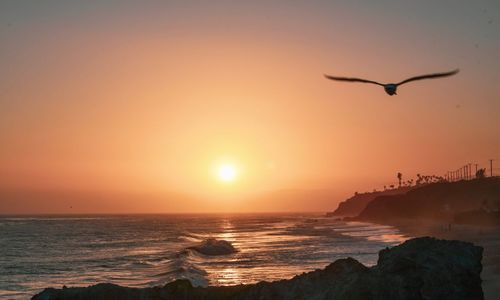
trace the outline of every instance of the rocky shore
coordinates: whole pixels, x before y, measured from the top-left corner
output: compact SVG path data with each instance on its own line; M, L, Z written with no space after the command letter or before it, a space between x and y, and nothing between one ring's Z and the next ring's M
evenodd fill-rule
M270 299L421 299L483 299L480 274L482 269L482 248L466 242L442 240L428 237L423 237L409 240L398 246L380 251L377 265L369 268L351 258L337 260L323 269L299 275L291 279L272 282L261 282L253 285L194 287L186 280L179 280L169 283L162 287L142 288L131 288L108 284L102 284L86 287L72 287L60 289L48 288L33 297L34 300L67 299L203 299Z

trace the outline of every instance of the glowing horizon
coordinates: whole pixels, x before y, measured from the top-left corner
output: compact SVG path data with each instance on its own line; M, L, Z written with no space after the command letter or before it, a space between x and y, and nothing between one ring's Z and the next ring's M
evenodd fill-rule
M272 2L232 3L225 1L206 3L177 1L140 3L125 1L54 3L5 1L0 4L0 41L2 45L0 79L0 198L13 202L0 210L20 212L45 211L92 211L149 212L222 211L329 210L356 191L366 191L396 182L395 173L402 172L405 178L415 177L417 173L438 175L469 162L486 166L490 158L500 158L500 87L496 82L500 76L500 37L495 25L500 21L500 4L491 1L446 3L399 1L388 1L389 10L372 2ZM454 77L411 84L402 88L395 97L388 97L380 87L327 81L322 74L366 77L374 80L391 81L418 74L449 70L460 67L461 72ZM322 200L299 201L295 203L249 200L282 190L306 190L329 191ZM113 194L100 202L81 199L61 209L61 194L69 191L76 195ZM21 193L48 191L38 202L22 200ZM222 177L219 169L224 162L230 166ZM174 201L172 194L192 200Z

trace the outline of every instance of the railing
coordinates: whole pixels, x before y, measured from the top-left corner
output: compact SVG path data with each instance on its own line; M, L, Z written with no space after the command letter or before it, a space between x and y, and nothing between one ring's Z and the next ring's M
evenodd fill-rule
M455 170L446 172L444 175L445 179L450 182L464 180L470 180L475 179L480 176L489 177L493 177L500 176L500 167L496 167L497 164L494 163L498 161L498 159L490 159L486 161L479 163L468 163L461 167Z

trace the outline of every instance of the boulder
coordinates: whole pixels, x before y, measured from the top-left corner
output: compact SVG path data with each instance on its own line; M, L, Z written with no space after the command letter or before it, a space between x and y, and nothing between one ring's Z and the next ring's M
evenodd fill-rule
M225 255L232 254L238 251L236 249L230 242L223 240L211 239L207 239L200 244L195 246L189 247L188 249L194 250L202 254L211 256L216 255Z

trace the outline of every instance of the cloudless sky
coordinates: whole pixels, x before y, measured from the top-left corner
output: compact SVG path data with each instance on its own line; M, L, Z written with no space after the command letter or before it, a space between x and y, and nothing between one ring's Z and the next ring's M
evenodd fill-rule
M218 1L33 1L5 0L0 2L0 212L146 212L306 210L327 210L357 190L369 190L396 182L395 174L400 171L408 179L418 173L439 175L470 162L486 166L488 158L500 158L500 1L493 1ZM451 78L415 82L401 87L397 96L389 97L380 86L327 81L322 74L356 76L384 82L398 81L414 75L449 70L460 67L461 73ZM312 199L291 205L245 201L275 190L328 190L332 202ZM218 166L225 163L234 164L238 174L234 183L222 183L215 174Z

